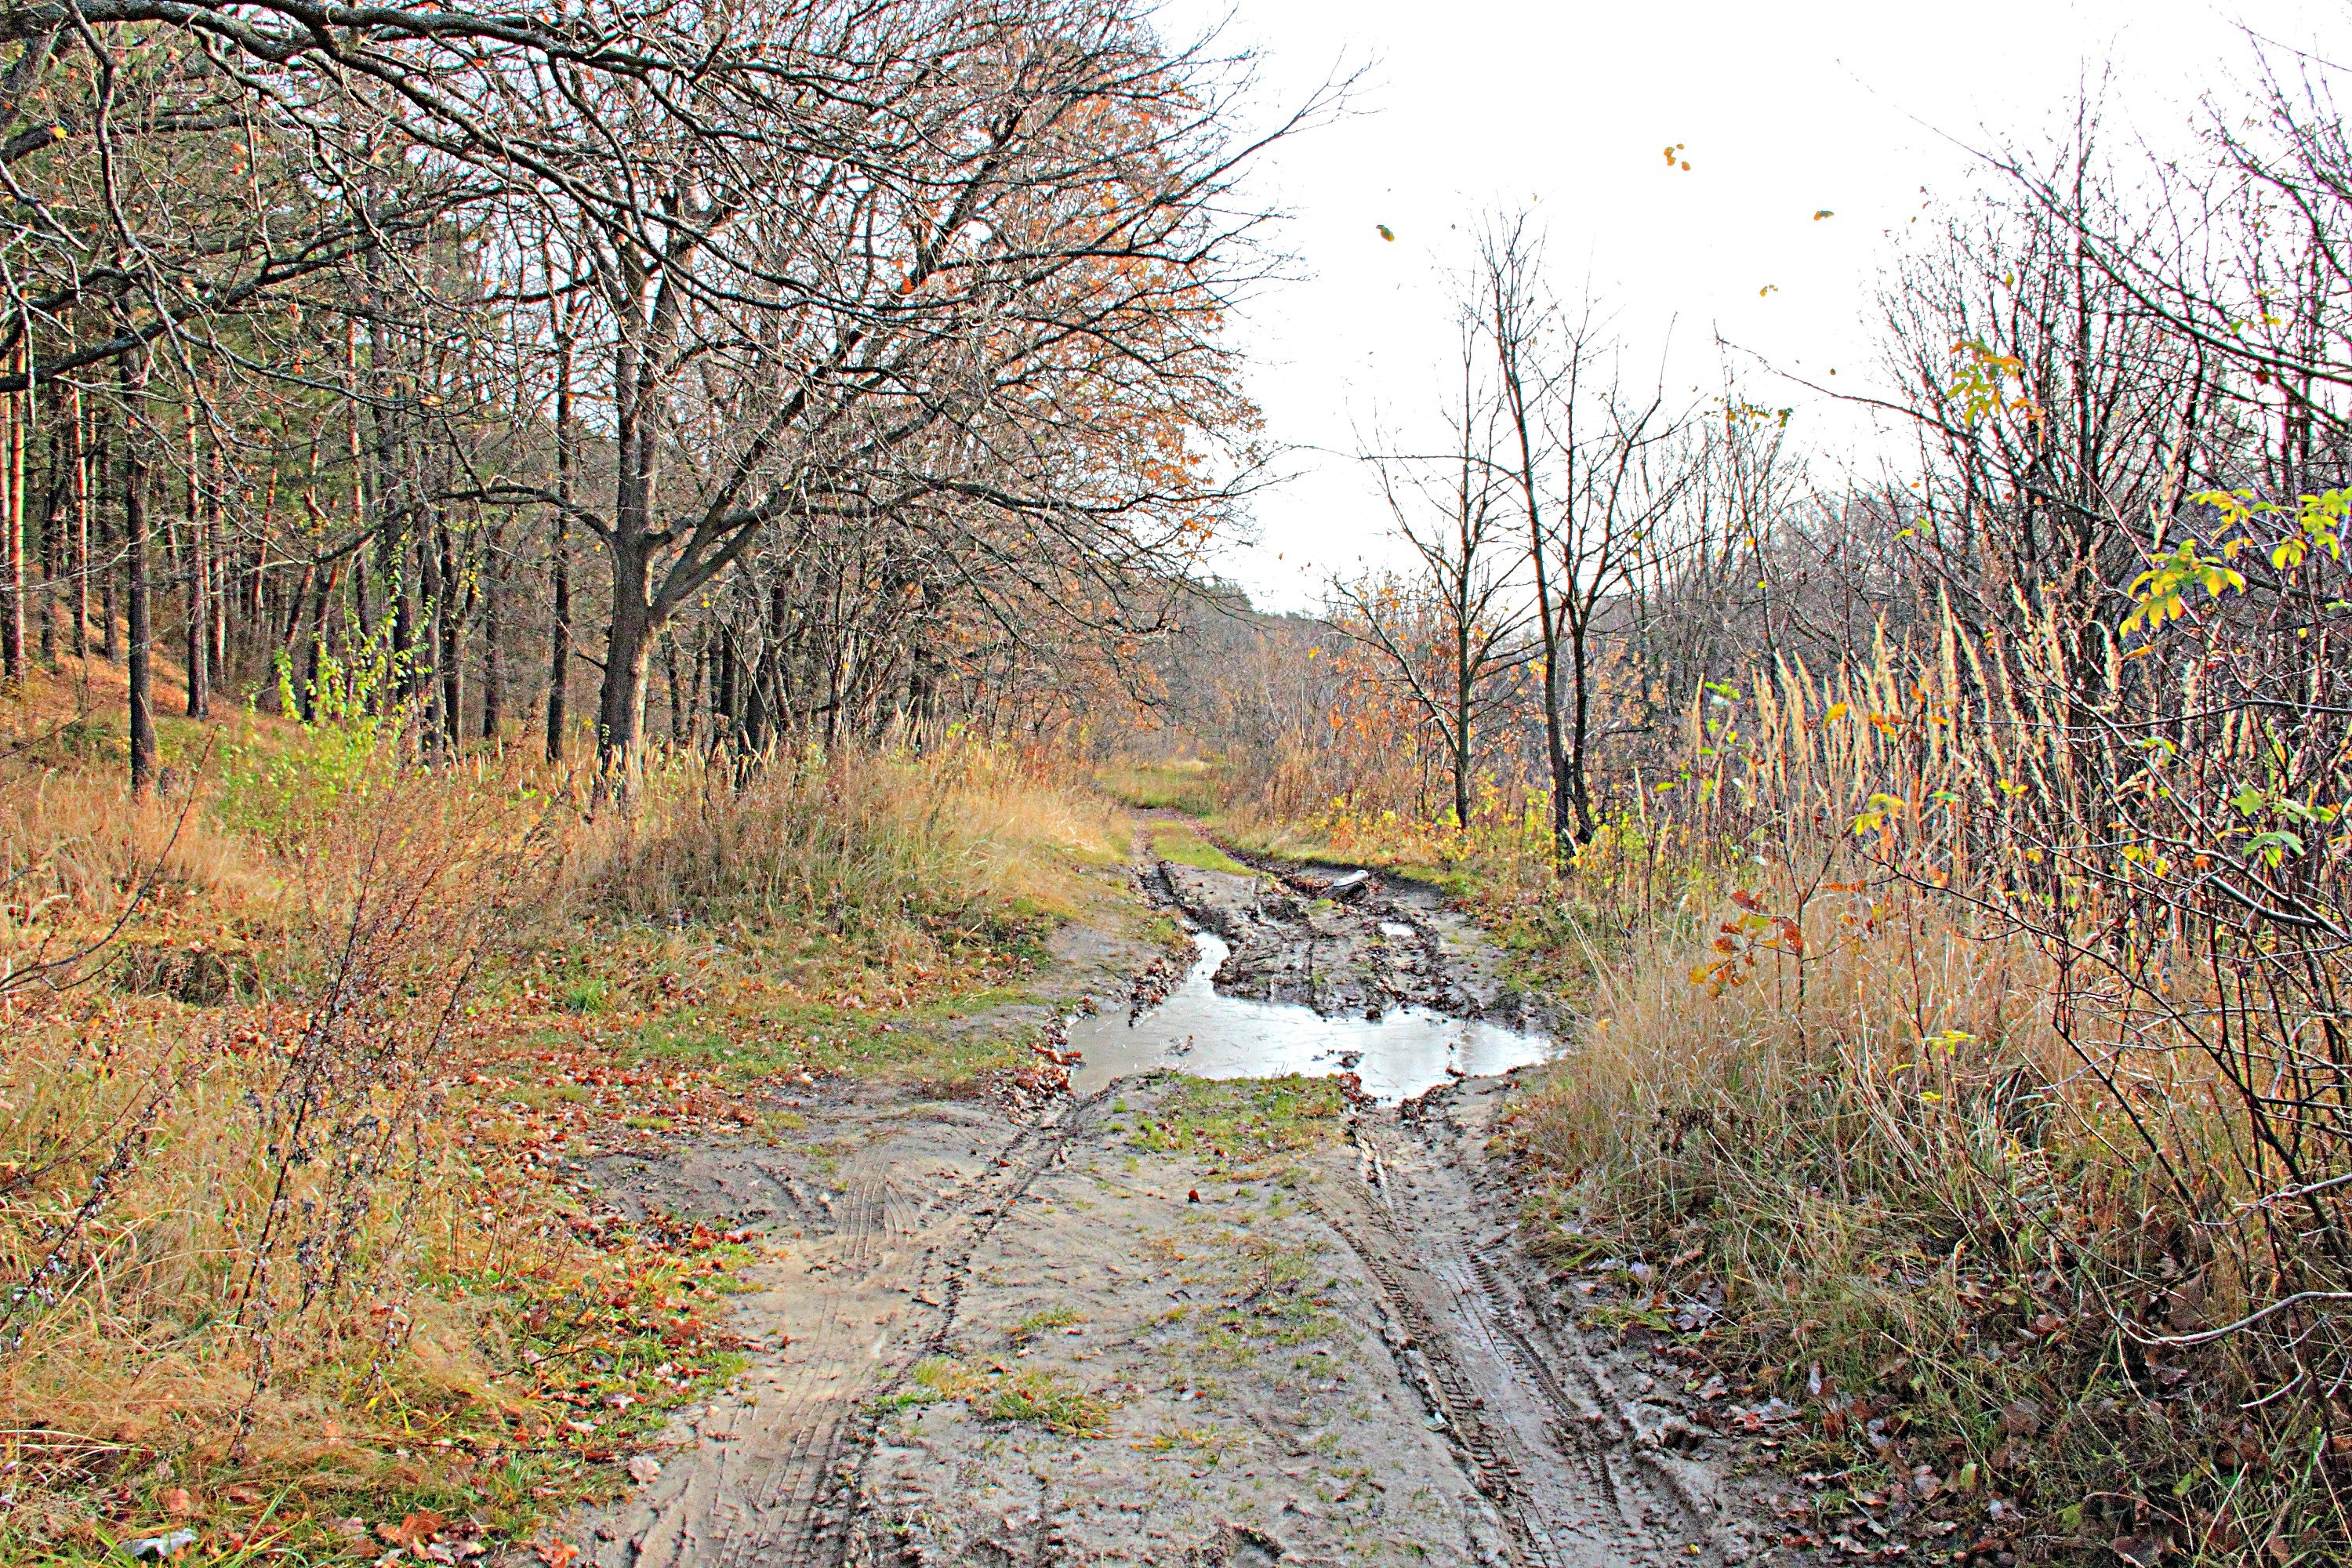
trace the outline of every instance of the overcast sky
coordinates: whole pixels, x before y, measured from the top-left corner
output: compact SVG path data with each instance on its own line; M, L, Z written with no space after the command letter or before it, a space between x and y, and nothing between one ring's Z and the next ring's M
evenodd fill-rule
M1329 577L1381 557L1382 517L1350 452L1374 421L1410 430L1437 409L1450 329L1444 280L1483 212L1529 204L1547 226L1553 279L1564 293L1591 283L1615 308L1619 337L1654 363L1673 341L1675 375L1685 388L1713 374L1718 335L1775 366L1846 385L1873 368L1866 319L1877 275L1928 196L1961 194L1975 176L1971 150L2055 124L2080 82L2107 79L2108 121L2121 138L2179 145L2202 94L2246 76L2245 20L2283 41L2352 53L2352 5L2344 0L1982 0L1960 6L1838 0L1635 5L1619 0L1170 0L1162 17L1171 35L1223 25L1225 42L1261 53L1266 104L1296 103L1335 70L1369 68L1346 118L1280 145L1252 175L1253 194L1289 214L1281 236L1300 276L1265 289L1237 328L1255 363L1249 382L1295 477L1257 499L1255 542L1224 551L1215 564L1270 609L1318 605ZM1763 372L1750 372L1759 401L1800 406L1800 430L1833 453L1868 444L1852 418Z

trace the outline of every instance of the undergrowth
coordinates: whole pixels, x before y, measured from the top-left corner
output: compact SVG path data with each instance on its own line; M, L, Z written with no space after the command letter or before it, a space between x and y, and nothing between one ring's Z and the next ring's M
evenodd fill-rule
M953 1084L1020 1054L992 1032L955 1029L957 1016L1021 994L1050 931L1096 895L1086 873L1122 847L1108 809L992 747L784 760L741 773L690 759L655 766L632 812L593 811L583 780L503 749L429 762L394 714L304 725L256 713L163 725L163 770L153 799L129 798L103 664L79 689L36 680L10 700L0 763L0 988L10 1039L0 1087L0 1558L63 1563L105 1558L137 1539L166 1540L181 1563L371 1562L391 1550L454 1561L530 1537L557 1510L619 1486L619 1466L675 1406L730 1373L735 1352L709 1316L741 1248L691 1226L624 1224L566 1180L577 1156L661 1131L789 1137L793 1117L742 1091L884 1071ZM1067 1426L1091 1410L1025 1384L1003 1393Z

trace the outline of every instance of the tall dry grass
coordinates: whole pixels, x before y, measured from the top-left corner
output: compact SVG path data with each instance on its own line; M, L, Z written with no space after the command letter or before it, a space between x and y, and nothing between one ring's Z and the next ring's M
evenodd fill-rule
M425 759L394 719L305 727L253 715L165 739L175 774L157 800L131 801L114 752L35 712L0 758L5 1050L0 1056L0 1447L11 1502L0 1552L96 1550L104 1531L155 1517L169 1478L250 1476L289 1509L437 1507L435 1479L526 1435L522 1310L571 1291L559 1319L607 1315L636 1288L594 1284L608 1260L565 1227L559 1194L483 1170L462 1137L469 1065L494 1050L516 977L549 951L618 965L614 925L726 922L749 930L829 927L856 963L1042 931L1088 896L1079 864L1117 859L1125 846L1112 812L1007 751L971 742L945 752L783 758L745 772L685 757L656 764L632 813L590 812L591 792L513 752ZM193 948L239 955L236 984L199 993L125 957ZM530 1486L577 1486L578 1464L543 1437L499 1472L527 1522ZM435 1459L403 1432L481 1432ZM647 1361L693 1359L661 1343L657 1324Z
M224 931L259 911L286 955L276 994L201 1007L122 991L109 949L16 988L0 1092L0 1414L31 1539L53 1538L91 1512L75 1478L109 1475L125 1457L163 1453L196 1468L228 1461L269 1474L303 1459L331 1459L357 1408L486 1396L462 1321L424 1280L468 1263L497 1227L466 1212L469 1184L437 1134L443 1079L478 966L541 895L546 817L409 769L387 752L362 788L348 791L298 856L274 858L217 823L200 782L187 800L133 804L119 784L46 770L0 789L40 896L10 931L20 952L82 947L86 932L124 925L133 940Z
M839 934L872 938L915 932L952 943L1035 919L1068 919L1087 896L1079 868L1114 864L1125 858L1127 830L1099 798L1050 778L1046 766L987 742L961 739L920 755L901 749L777 754L748 773L703 754L679 754L651 772L640 800L627 817L609 817L586 832L567 877L575 896L627 918L653 921L812 922Z
M1939 646L1821 675L1792 667L1761 673L1738 701L1696 711L1689 765L1673 795L1690 888L1711 908L1698 931L1666 924L1591 968L1591 1016L1571 1054L1538 1082L1516 1128L1525 1152L1558 1183L1540 1216L1559 1256L1674 1258L1659 1300L1719 1286L1726 1314L1706 1336L1724 1354L1816 1413L1814 1463L1899 1487L1915 1465L2008 1499L2001 1549L2059 1561L2154 1544L2197 1561L2323 1561L2347 1532L2339 1258L2332 1237L2351 1172L2337 1131L2347 1076L2326 1054L2323 998L2344 978L2345 952L2233 918L2206 893L2217 868L2277 871L2246 846L2265 820L2187 844L2168 836L2203 796L2244 802L2231 764L2275 765L2279 752L2254 724L2198 738L2195 760L2149 762L2158 724L2082 722L2073 681L2010 650L1997 660L1948 622ZM1622 858L1570 871L1607 884L1585 901L1623 900ZM2294 909L2325 907L2333 870L2309 864ZM2249 981L2283 956L2290 980Z

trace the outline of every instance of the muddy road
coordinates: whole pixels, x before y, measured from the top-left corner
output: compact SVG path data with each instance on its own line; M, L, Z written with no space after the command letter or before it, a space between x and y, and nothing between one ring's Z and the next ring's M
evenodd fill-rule
M1671 1370L1576 1329L1517 1244L1510 1195L1486 1153L1508 1079L1454 1075L1400 1105L1222 1087L1150 1069L1040 1103L923 1100L870 1087L816 1100L794 1150L718 1143L599 1164L593 1174L616 1206L698 1216L762 1238L729 1323L751 1347L748 1372L725 1394L677 1420L633 1494L571 1525L566 1535L603 1568L717 1568L741 1564L1436 1563L1565 1565L1748 1561L1753 1545L1726 1456L1657 1391ZM1437 1005L1461 1013L1514 1009L1472 937L1414 893L1293 887L1162 866L1146 882L1228 946L1219 980L1262 1002L1295 1001L1353 1017ZM1074 933L1055 981L1066 995L1120 996L1153 955L1094 933Z

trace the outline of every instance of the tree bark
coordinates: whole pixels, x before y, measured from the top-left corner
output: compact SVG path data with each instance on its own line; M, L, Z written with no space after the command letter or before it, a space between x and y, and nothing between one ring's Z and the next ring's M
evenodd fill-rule
M91 560L89 531L89 472L85 437L85 417L79 384L69 386L67 402L68 471L72 584L70 600L73 652L79 660L89 655L89 575Z
M39 652L43 667L55 669L58 656L59 591L63 560L61 542L62 510L59 495L61 432L51 423L40 492L39 528L41 542L41 602L39 615Z
M147 478L131 426L138 398L146 382L144 355L131 355L119 363L119 375L124 402L123 461L123 514L127 585L127 658L131 787L134 797L143 797L152 791L156 769L157 749L152 692L150 597L146 559L148 541L144 492Z
M445 519L436 525L434 543L437 549L439 586L433 615L437 633L436 658L440 682L443 730L449 756L455 759L462 746L462 647L463 621L467 607L462 599L452 531Z
M640 552L622 550L616 542L613 542L615 565L613 610L606 639L606 665L601 689L597 728L599 793L614 795L625 801L634 795L641 775L644 703L652 642L656 632L648 599L650 564Z
M315 721L320 683L323 675L323 649L328 629L330 605L341 569L338 563L331 566L315 586L304 683L300 693L301 715L306 722ZM363 557L355 556L355 573L363 563Z
M556 510L552 552L552 600L550 634L550 667L546 717L546 756L550 763L561 763L565 750L569 674L571 663L571 595L568 509L573 498L575 435L572 399L573 342L568 333L558 336L555 396L557 490L560 503Z
M209 624L210 596L206 581L209 552L205 532L198 434L193 404L183 406L186 424L186 531L183 563L186 610L184 623L185 708L188 718L202 719L208 716L208 667L212 642Z
M25 645L26 533L24 523L23 446L24 410L20 394L0 395L0 678L11 683L20 682L27 673ZM26 360L21 342L7 363L11 372L21 372Z
M617 470L614 517L604 537L613 569L613 601L598 716L597 746L598 793L631 796L640 777L646 685L652 640L661 628L652 599L653 502L658 473L658 446L653 412L659 382L654 358L625 340L615 355ZM655 341L662 341L657 321Z
M496 548L487 564L483 580L484 609L483 634L484 650L480 732L485 741L496 741L503 725L503 685L505 677L502 645L502 596Z
M116 600L117 577L111 570L100 575L100 598L102 657L111 664L122 654ZM108 427L101 418L93 418L93 454L89 468L95 499L101 499L107 476L110 473L112 459ZM103 514L97 520L102 545L109 531Z

